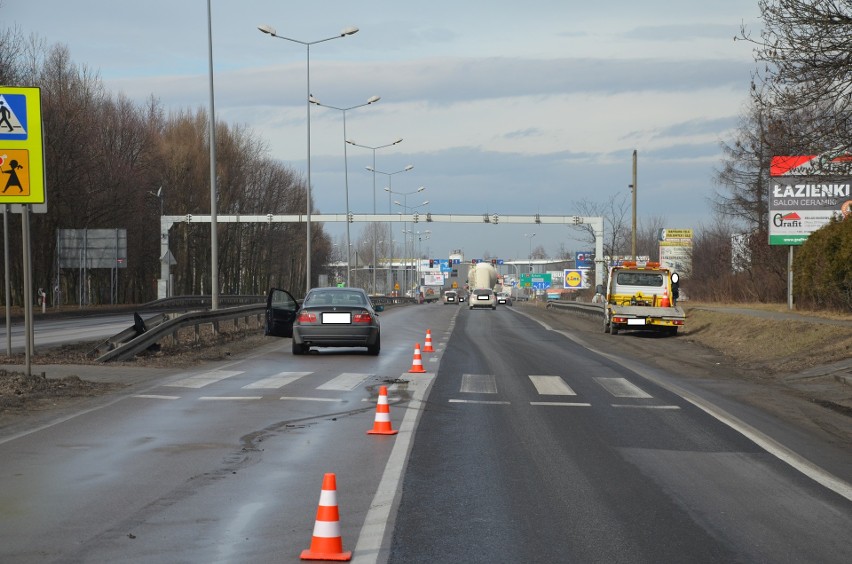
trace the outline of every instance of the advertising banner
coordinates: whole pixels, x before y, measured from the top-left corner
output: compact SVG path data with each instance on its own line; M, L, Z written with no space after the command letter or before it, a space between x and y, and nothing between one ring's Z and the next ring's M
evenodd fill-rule
M769 197L769 245L802 245L809 235L829 222L832 217L843 218L852 216L852 174L849 170L850 156L832 156L824 154L807 156L776 156L772 158Z

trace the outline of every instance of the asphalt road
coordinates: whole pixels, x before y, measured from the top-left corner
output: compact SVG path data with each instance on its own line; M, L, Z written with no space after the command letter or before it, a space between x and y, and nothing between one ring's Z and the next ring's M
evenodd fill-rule
M384 315L381 356L335 352L292 357L288 339L274 341L244 357L185 371L96 367L98 372L126 370L127 390L26 427L3 431L0 448L0 561L26 562L180 561L238 562L299 561L299 553L310 545L323 474L336 473L343 545L357 562L485 562L558 561L621 562L700 561L852 562L852 505L849 482L822 468L830 463L841 470L850 466L850 454L780 425L761 411L630 354L601 348L598 334L551 329L509 308L475 311L437 304L388 310ZM389 386L391 419L397 435L371 437L378 386ZM410 374L414 342L422 343L427 328L432 332L436 352L422 354L426 374ZM819 457L785 457L785 444L795 456L805 437L826 463L808 469L799 462ZM676 338L660 346L678 346Z

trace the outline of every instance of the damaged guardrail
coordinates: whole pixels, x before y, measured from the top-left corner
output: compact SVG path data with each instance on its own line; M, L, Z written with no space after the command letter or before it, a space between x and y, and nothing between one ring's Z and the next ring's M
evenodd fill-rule
M245 318L247 324L250 317L257 316L262 323L265 312L265 303L261 303L207 311L188 312L171 318L166 313L143 321L142 326L138 323L142 318L135 314L135 325L103 343L108 350L102 354L98 347L92 352L98 362L128 360L140 353L156 346L163 339L170 336L176 336L177 332L188 327L194 327L197 334L201 325L212 324L214 333L218 333L218 323Z

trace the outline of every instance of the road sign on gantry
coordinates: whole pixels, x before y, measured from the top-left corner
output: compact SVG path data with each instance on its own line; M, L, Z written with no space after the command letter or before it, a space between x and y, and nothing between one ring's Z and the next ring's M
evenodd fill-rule
M0 204L45 204L45 184L40 90L36 87L12 87L0 86Z

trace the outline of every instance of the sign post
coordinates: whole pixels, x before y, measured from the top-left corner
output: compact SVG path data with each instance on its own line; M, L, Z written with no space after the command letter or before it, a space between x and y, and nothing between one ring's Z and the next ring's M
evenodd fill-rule
M46 203L40 90L36 87L4 87L0 88L0 204L22 204L23 282L25 329L25 360L27 376L31 376L31 360L33 345L33 297L30 256L30 205ZM7 332L10 324L10 295L6 294ZM8 278L9 269L7 262L5 271Z

